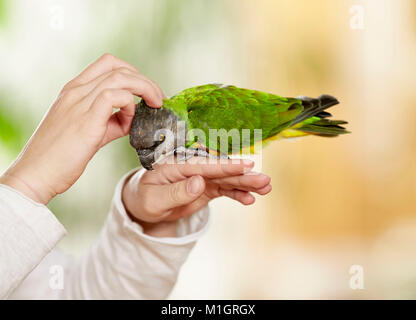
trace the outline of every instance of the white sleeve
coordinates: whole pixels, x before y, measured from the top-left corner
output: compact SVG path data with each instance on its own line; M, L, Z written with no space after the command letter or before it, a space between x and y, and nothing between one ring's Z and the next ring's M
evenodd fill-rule
M157 238L144 234L141 226L130 220L123 205L121 198L122 189L126 178L132 174L128 173L117 185L109 216L97 241L82 259L76 261L56 252L48 256L41 264L15 292L12 298L61 299L162 299L167 297L174 285L181 267L195 243L206 229L209 218L209 211L208 206L189 217L177 221L177 237L165 238ZM53 275L49 273L57 264L62 266L64 271L62 286L51 286L50 280Z
M8 297L11 293L56 245L66 232L64 228L46 206L35 202L17 191L7 186L0 184L0 298L3 299Z

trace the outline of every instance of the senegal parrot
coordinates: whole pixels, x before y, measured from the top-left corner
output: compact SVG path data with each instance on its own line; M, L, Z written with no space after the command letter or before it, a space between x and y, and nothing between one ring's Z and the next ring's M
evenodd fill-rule
M161 155L173 152L187 156L200 155L211 157L225 157L229 154L240 152L244 148L249 147L279 138L289 138L313 135L331 137L349 133L342 125L347 121L327 119L332 115L324 110L339 103L337 99L329 95L322 95L315 99L307 97L288 98L264 92L240 88L230 85L208 84L187 89L168 99L164 99L162 108L158 109L148 107L143 99L137 106L130 131L130 144L135 148L142 166L148 170L152 170L152 164L156 162ZM232 140L231 130L237 134L237 148ZM183 138L179 138L180 126L185 133ZM211 134L215 129L216 135Z

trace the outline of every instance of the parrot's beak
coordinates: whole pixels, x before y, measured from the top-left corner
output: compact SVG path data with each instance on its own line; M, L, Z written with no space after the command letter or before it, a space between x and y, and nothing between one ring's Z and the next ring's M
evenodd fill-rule
M144 168L147 170L153 170L152 164L155 162L154 155L154 150L150 149L139 149L141 150L137 150L137 152L138 156L143 168Z

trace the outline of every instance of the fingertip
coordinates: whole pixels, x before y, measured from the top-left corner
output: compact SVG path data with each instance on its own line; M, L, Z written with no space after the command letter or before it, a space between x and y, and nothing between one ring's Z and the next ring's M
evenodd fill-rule
M270 184L271 180L271 178L264 174L251 171L251 172L245 174L244 177L250 185L251 186L256 189L261 189L266 186Z
M245 167L250 167L250 168L254 167L255 162L251 160L247 159L244 159L242 162Z
M196 176L192 176L188 181L187 188L188 193L189 193L192 195L196 195L200 194L204 191L205 187L205 181L201 176L197 175Z
M269 185L271 181L271 178L265 175L261 174L259 178L259 187L261 188Z
M252 194L248 193L244 196L243 203L245 205L250 205L254 204L255 200L255 198Z
M145 99L146 104L150 107L155 108L161 108L163 104L162 100L160 99L154 98L156 99L154 99L147 101Z
M270 177L266 175L264 175L265 183L266 185L270 184L271 180L271 177Z
M249 159L233 158L228 158L228 160L227 164L230 164L240 166L247 167L251 168L254 167L255 163L254 161Z
M148 86L150 86L149 90L145 96L143 96L143 98L148 106L154 108L158 108L162 107L163 103L163 101L161 97L157 91L150 85Z
M244 174L248 174L247 173L251 172L255 164L255 162L251 160L245 159L242 161L243 167L242 173Z
M226 173L234 175L237 174L245 174L250 173L255 164L254 161L246 159L239 159L233 158L235 159L229 159L227 163L222 167L226 172Z
M256 193L260 194L261 195L265 195L271 192L272 191L272 187L270 184L256 191Z
M162 107L163 105L163 98L158 92L158 97L156 102L158 107Z
M156 109L160 109L162 107L160 105L154 104L148 104L149 107Z

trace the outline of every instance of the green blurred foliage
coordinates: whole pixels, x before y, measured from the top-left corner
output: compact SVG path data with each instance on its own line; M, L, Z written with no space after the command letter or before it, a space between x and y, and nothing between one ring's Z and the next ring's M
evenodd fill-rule
M16 121L10 117L9 116L5 111L6 110L0 107L0 139L1 143L5 145L7 148L14 149L18 146L16 142L20 142L21 134L16 124Z
M17 156L23 146L25 141L30 134L27 124L31 122L28 116L20 113L13 107L17 104L10 99L5 97L5 94L0 94L0 142L3 150L7 152L13 157Z
M1 27L5 24L6 18L6 0L0 0L0 27Z

